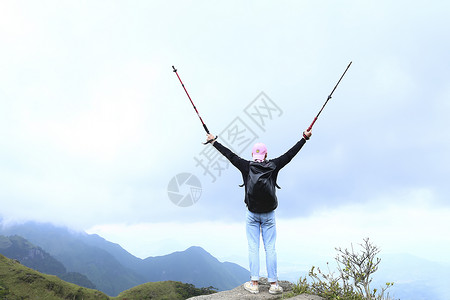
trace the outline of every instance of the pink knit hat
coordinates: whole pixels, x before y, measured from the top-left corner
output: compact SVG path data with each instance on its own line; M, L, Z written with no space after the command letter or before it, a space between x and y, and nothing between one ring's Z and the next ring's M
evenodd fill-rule
M265 157L267 153L267 147L262 143L257 143L253 146L252 150L252 154L253 160L259 160L264 161Z

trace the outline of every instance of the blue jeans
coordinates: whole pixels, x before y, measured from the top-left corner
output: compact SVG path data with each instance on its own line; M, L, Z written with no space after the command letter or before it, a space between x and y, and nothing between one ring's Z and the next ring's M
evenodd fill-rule
M249 262L250 266L251 280L258 281L259 279L259 269L260 265L259 258L260 234L262 235L266 256L266 266L268 274L268 282L277 282L277 260L275 246L276 234L275 211L267 213L254 213L247 210L246 229L249 252Z

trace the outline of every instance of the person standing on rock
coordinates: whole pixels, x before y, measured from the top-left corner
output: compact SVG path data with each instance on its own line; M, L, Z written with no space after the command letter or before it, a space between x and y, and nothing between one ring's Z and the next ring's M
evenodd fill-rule
M251 161L243 159L218 142L213 134L207 134L207 142L211 144L223 155L242 173L245 189L245 202L247 206L246 229L248 243L251 280L244 284L244 288L251 293L259 293L259 268L260 266L259 257L260 235L262 235L266 256L266 266L268 274L268 280L270 283L269 293L274 294L279 294L283 292L282 287L278 284L277 271L277 259L275 247L276 235L275 208L276 210L278 203L275 191L278 187L276 180L279 172L300 150L313 133L307 130L303 132L303 137L294 146L281 156L275 159L267 160L267 147L262 143L258 143L253 146Z

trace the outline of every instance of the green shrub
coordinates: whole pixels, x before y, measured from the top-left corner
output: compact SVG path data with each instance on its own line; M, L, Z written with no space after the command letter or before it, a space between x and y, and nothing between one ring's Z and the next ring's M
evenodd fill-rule
M356 253L352 244L351 250L339 248L336 249L338 253L335 259L337 263L337 273L331 271L328 264L328 272L323 272L320 268L312 267L308 275L311 281L309 283L307 277L301 277L293 289L293 294L298 294L309 293L318 295L326 299L341 300L390 300L389 292L385 295L386 291L395 283L389 282L379 290L375 289L371 289L370 285L372 282L372 276L378 269L378 265L382 260L376 256L380 251L378 247L371 243L367 237L361 245L362 250Z
M0 299L5 299L7 298L3 296L7 296L9 293L9 289L4 283L0 282Z

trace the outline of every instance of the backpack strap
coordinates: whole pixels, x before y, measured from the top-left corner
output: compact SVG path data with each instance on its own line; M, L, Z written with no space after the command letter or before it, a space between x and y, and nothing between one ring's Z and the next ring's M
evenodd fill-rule
M281 189L281 188L276 182L275 184L276 188ZM243 187L246 185L243 183L239 185L239 187Z

